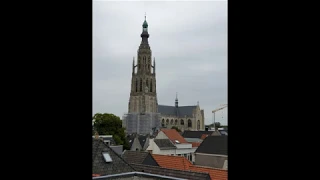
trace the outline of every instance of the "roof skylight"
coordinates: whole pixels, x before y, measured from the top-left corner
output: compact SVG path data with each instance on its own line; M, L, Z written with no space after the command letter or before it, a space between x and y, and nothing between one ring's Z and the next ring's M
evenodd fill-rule
M112 162L112 159L109 153L105 152L102 152L102 154L106 162Z

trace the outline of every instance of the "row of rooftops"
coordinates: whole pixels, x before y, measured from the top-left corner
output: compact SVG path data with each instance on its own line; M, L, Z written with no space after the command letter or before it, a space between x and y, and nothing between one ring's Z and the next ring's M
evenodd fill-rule
M214 136L211 141L218 141L214 143L221 143L214 137L221 136L227 136L227 132L225 130L215 131L184 131L184 132L180 134L180 133L173 129L163 129L159 130L161 131L169 138L167 139L154 139L154 143L161 149L176 149L176 145L179 144L192 144L192 147L196 147L200 146L202 141L208 136ZM150 139L152 139L156 137L154 136L146 135L132 134L128 136L127 136L129 143L130 148L131 148L135 138L139 140L141 147L144 147L144 144ZM228 138L219 138L224 142ZM225 143L218 146L223 146L227 144ZM207 149L211 149L213 148L209 148Z
M114 150L104 143L103 144L103 140L94 138L92 142L93 143L92 160L92 170L93 176L98 176L92 179L102 179L111 178L111 176L116 177L113 175L117 174L117 177L132 176L140 177L141 176L148 176L151 180L152 178L159 179L175 179L179 178L184 179L190 179L190 177L195 178L200 180L202 179L227 180L227 170L216 169L214 168L202 167L194 165L188 160L185 157L179 156L162 155L150 154L149 152L135 151L124 151L122 155L117 154ZM154 177L155 174L160 176ZM142 172L144 173L137 173Z
M176 144L192 144L192 147L199 147L197 150L198 152L203 151L207 153L215 154L219 154L221 153L225 155L227 154L227 138L222 136L227 136L227 130L209 131L185 131L181 134L174 129L160 129L169 139L154 139L154 143L162 150L167 149L177 149ZM145 144L150 139L152 139L156 136L138 134L131 134L127 136L129 144L130 149L136 137L142 148ZM109 141L108 145L114 145L114 141L111 135L100 135L99 137L104 140L105 143ZM208 137L209 136L211 142L217 146L213 146L211 143L206 144L206 143L201 146L203 140ZM113 149L117 149L118 154L123 151L122 147L118 147L112 146ZM147 150L146 149L141 150Z

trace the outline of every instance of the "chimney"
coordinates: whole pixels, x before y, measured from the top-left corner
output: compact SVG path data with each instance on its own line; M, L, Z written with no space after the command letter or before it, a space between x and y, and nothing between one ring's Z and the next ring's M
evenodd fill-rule
M99 135L97 131L95 133L95 139L99 139Z

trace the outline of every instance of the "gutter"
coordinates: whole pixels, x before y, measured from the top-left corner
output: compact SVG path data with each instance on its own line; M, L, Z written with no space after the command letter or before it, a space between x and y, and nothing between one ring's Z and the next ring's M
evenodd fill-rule
M142 176L153 177L165 179L172 180L188 180L186 179L178 178L167 176L153 174L141 172L128 172L126 173L116 174L101 176L96 177L92 177L92 179L97 179L97 180L101 179L105 179L118 177L118 178L122 177L135 176L141 175Z

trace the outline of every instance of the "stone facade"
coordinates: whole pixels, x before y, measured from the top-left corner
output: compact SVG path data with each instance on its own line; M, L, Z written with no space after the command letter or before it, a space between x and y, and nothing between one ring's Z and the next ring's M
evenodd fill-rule
M176 94L175 105L173 106L159 105L158 107L158 111L161 115L161 123L162 127L165 127L170 128L174 126L178 127L181 131L188 130L203 130L205 129L204 124L204 110L200 109L199 103L198 101L197 105L191 106L179 106L178 99L177 95Z
M137 64L135 64L135 60L133 58L132 70L131 89L129 102L128 107L128 113L156 113L158 108L156 86L156 74L155 67L156 69L155 61L154 57L153 66L151 61L152 57L152 53L148 41L149 36L148 31L148 25L145 20L143 27L143 31L141 35L142 39L141 43L139 47L137 55L138 59Z
M128 106L128 112L123 119L123 126L126 127L128 134L135 133L143 133L141 134L149 133L153 131L162 127L166 127L171 128L172 126L176 126L183 131L186 130L204 130L204 112L200 108L199 104L195 106L178 106L178 99L176 98L175 106L166 107L158 105L156 86L156 70L155 57L152 64L152 52L148 42L149 35L148 30L148 25L145 19L142 26L143 28L141 36L142 40L138 49L137 56L137 64L133 57L131 87L130 96ZM152 128L152 130L146 128Z
M152 65L152 53L148 41L149 36L148 29L148 25L145 19L142 26L143 28L141 36L142 40L138 49L137 55L138 59L137 64L133 58L132 71L131 88L129 101L128 106L128 113L124 115L123 122L123 126L126 127L126 133L129 134L135 133L142 134L153 134L155 130L160 128L160 117L158 113L157 114L158 108L156 87L156 83L155 58Z

